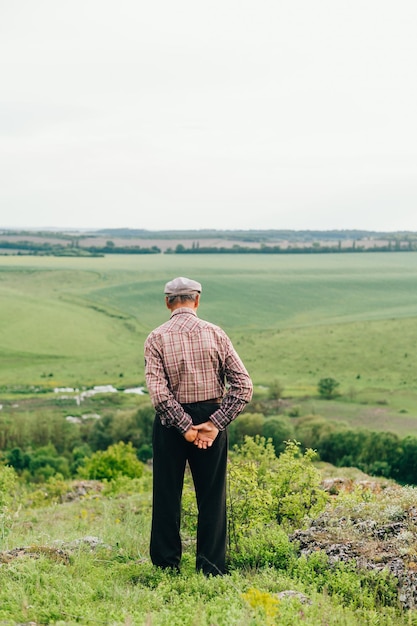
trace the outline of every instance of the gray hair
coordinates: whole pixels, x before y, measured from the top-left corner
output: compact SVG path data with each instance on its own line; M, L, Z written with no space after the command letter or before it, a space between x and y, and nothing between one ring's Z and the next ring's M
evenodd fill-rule
M166 296L168 304L172 305L178 303L178 302L182 303L188 301L190 301L195 302L198 294L198 292L195 292L191 294L169 295Z

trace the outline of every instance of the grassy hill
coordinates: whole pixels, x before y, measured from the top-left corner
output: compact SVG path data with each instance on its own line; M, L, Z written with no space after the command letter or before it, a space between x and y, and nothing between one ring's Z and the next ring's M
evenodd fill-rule
M104 258L76 259L42 257L1 257L0 262L0 293L2 304L0 311L0 385L38 385L48 380L50 386L115 382L122 377L129 385L143 382L142 346L147 333L156 325L168 319L162 295L164 283L174 275L189 275L203 282L203 292L200 316L222 325L231 336L257 384L266 386L278 377L285 385L303 393L315 386L319 377L332 375L347 389L353 386L358 391L369 388L417 390L417 354L412 349L417 333L417 253L263 257L248 255L202 255L197 257L160 255L142 257L113 255Z

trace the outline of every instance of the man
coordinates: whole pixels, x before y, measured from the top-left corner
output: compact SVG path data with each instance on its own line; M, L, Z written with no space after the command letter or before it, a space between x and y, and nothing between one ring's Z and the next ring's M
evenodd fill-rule
M156 412L153 434L153 504L150 552L153 564L163 568L179 569L182 551L180 529L181 500L185 467L188 460L194 483L198 509L196 568L207 575L224 574L226 569L226 470L228 445L227 426L241 412L252 396L253 386L248 373L225 332L219 327L198 318L197 313L202 288L199 282L180 276L165 285L165 302L171 313L170 320L152 331L145 342L145 372L147 387Z

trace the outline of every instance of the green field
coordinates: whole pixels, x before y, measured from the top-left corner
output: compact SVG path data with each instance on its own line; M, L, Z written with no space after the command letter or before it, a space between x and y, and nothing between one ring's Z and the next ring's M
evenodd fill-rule
M192 276L204 285L199 315L223 326L231 337L250 371L256 385L267 385L277 378L292 394L310 394L321 377L332 376L341 382L341 390L352 394L372 390L417 392L417 252L404 253L285 255L171 255L109 256L102 258L0 257L0 385L5 387L105 384L128 385L144 383L142 343L150 330L168 318L162 296L164 283L176 275Z

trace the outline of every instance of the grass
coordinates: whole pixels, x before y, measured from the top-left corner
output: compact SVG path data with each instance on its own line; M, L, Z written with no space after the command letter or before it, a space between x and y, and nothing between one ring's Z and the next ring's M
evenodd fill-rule
M400 436L415 435L417 423L417 413L415 409L408 413L403 413L404 409L399 410L391 405L392 397L398 401L395 394L382 397L380 393L365 403L360 400L360 394L354 402L347 402L343 399L335 400L322 400L318 398L297 399L294 403L300 416L309 415L318 415L328 419L347 424L351 428L365 428L374 431L394 432ZM287 413L292 411L288 408Z
M338 367L337 354L349 355L351 362L348 373L368 377L394 355L396 359L409 358L409 363L401 364L401 371L407 372L414 363L408 341L416 332L417 298L414 287L417 276L417 253L389 254L324 255L320 256L299 255L274 257L205 255L194 258L163 255L142 258L125 256L94 259L68 259L25 257L1 257L0 262L2 308L0 315L0 345L3 353L25 364L32 358L65 362L79 355L90 361L87 370L98 360L120 353L120 359L131 366L132 343L137 354L141 342L153 327L167 318L162 296L163 286L167 278L179 274L193 275L204 284L200 315L220 324L239 342L246 357L252 359L255 379L272 373L268 370L263 370L255 357L257 353L263 354L268 344L278 351L272 362L276 370L286 376L302 375L301 364L293 359L302 345L310 360L307 370ZM389 333L386 350L379 344ZM402 346L392 346L395 337ZM374 350L363 349L375 345ZM102 373L96 365L97 374Z
M334 595L316 589L314 585L292 577L287 571L268 568L235 571L226 577L208 579L194 572L194 542L187 542L181 575L174 576L153 568L148 559L150 500L149 483L145 477L145 484L127 492L95 494L76 501L52 504L36 508L25 505L16 513L10 533L0 549L0 624L28 623L65 625L82 624L177 626L221 626L278 624L288 626L298 623L310 626L372 626L400 626L414 623L412 614L402 614L394 607L368 607L356 596L356 601L344 600L342 590ZM277 600L277 593L287 590L300 592L309 599L303 604L298 598ZM351 597L354 577L344 578L346 598ZM87 540L93 536L99 538L96 546ZM21 547L18 556L12 550Z

